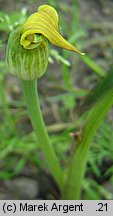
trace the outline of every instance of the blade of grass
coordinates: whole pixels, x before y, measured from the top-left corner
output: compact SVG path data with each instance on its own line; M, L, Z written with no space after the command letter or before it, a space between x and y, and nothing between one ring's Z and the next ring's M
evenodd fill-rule
M90 56L86 55L83 57L84 56L80 56L80 58L88 67L89 65L90 70L91 68L93 72L98 75L102 77L104 77L106 74L104 70L105 69L103 69L92 60Z
M0 97L1 103L3 107L3 111L5 112L4 115L5 113L5 118L6 122L5 120L5 125L7 128L7 122L8 124L8 128L11 133L15 133L13 132L17 133L16 132L14 121L11 114L8 104L6 98L4 90L3 81L3 77L0 77Z

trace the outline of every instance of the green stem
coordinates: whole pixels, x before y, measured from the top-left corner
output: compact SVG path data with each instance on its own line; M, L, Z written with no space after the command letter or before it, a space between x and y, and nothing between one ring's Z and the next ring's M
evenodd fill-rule
M111 88L106 91L106 92L100 99L98 102L90 112L87 117L87 119L82 131L82 133L79 141L77 144L76 150L73 155L70 161L69 167L67 169L65 175L65 180L64 185L62 198L71 200L74 199L80 199L80 194L82 182L85 170L87 160L87 156L90 145L91 142L94 136L96 131L105 115L113 103L113 88Z
M59 187L61 187L63 180L63 174L58 162L58 159L50 142L47 131L45 127L45 126L41 112L38 98L37 89L37 80L29 81L20 80L20 82L24 95L26 101L29 114L32 124L37 136L38 140L39 144L40 142L40 147L41 147L43 151L47 162L48 168L49 168L51 173Z

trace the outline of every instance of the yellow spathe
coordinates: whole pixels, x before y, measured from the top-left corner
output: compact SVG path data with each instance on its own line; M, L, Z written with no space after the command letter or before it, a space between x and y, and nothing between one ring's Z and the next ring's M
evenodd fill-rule
M41 37L38 35L42 35L46 37L50 42L56 46L72 51L76 52L80 54L84 55L84 53L82 53L78 50L72 45L64 39L58 31L58 15L55 9L52 7L48 5L43 5L38 8L38 12L32 14L23 25L20 30L20 36L21 34L20 43L25 49L32 49L38 47L41 43Z

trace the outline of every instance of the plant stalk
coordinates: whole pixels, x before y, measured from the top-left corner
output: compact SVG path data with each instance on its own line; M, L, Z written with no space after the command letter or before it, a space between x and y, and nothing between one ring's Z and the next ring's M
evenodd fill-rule
M59 164L58 159L50 142L48 134L45 126L40 108L38 96L37 89L37 82L36 80L28 81L20 80L20 82L23 92L26 102L30 118L34 129L37 136L40 147L41 147L46 159L48 167L51 173L59 187L61 188L63 181L63 173Z

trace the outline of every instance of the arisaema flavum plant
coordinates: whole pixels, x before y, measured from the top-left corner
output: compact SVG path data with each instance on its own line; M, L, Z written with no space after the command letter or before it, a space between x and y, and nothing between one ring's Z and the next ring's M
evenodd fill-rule
M112 88L109 88L105 95L100 97L95 106L88 114L83 129L82 127L80 138L72 155L66 168L61 167L58 158L51 143L45 126L40 108L37 89L37 81L45 72L48 64L49 50L49 41L56 46L84 55L84 53L82 53L64 39L61 35L58 30L58 15L55 9L48 5L42 5L38 8L38 12L32 14L20 28L12 32L9 38L7 48L6 59L6 63L7 67L11 74L15 75L19 80L24 95L28 110L31 121L39 143L45 156L46 161L50 172L59 188L61 192L61 199L80 199L81 186L86 164L87 154L91 140L103 117L113 102L113 97Z

